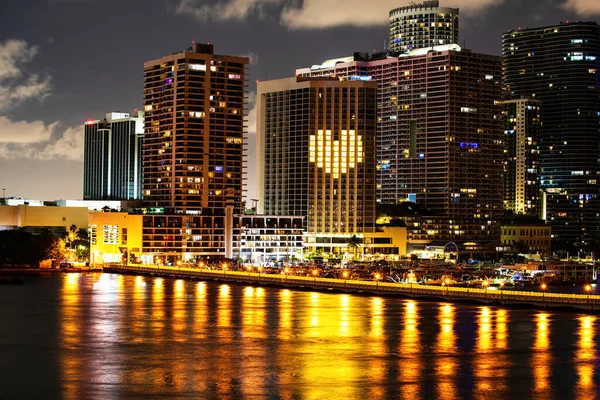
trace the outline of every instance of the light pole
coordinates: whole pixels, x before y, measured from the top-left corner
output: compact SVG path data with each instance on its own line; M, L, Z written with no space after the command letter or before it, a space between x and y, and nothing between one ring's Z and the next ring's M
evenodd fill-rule
M3 198L3 205L6 205L6 198L5 193L6 189L5 188L1 189L3 190L3 195L2 200Z

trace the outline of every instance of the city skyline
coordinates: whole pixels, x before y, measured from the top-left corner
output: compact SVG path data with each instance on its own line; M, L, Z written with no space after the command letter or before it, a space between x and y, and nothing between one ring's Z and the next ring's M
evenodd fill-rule
M365 10L352 1L340 12L336 1L307 1L299 8L294 8L281 1L250 0L242 6L233 2L215 4L190 0L145 2L133 0L125 4L92 0L40 0L33 4L7 4L0 30L0 94L0 184L7 196L46 200L82 198L83 154L83 122L111 111L131 112L142 108L143 63L191 44L193 40L215 43L222 53L249 57L251 61L249 73L249 93L256 93L256 80L290 77L296 68L319 63L328 58L347 56L356 51L382 50L389 37L388 10L405 5L408 1L381 1ZM460 8L460 44L479 52L499 55L501 51L501 34L511 29L552 25L571 19L599 19L600 5L590 1L546 1L543 6L515 0L497 2L456 0L439 2L441 6ZM248 104L250 139L254 138L254 101ZM253 172L251 162L249 170L251 179Z

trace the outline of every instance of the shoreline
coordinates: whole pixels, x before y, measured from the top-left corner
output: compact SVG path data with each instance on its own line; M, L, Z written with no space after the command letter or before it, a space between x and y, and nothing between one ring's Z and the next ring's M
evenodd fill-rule
M403 283L394 283L297 276L251 272L222 271L180 267L154 266L128 266L113 264L108 264L103 266L105 272L133 275L141 275L222 282L283 287L291 289L360 294L461 303L470 303L500 306L581 311L596 313L600 312L600 295L542 292L516 291L499 289L495 290L446 286L437 286Z

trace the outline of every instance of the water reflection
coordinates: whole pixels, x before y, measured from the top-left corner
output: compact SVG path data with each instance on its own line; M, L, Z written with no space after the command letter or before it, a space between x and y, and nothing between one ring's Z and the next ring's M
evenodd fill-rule
M438 323L440 330L436 342L436 373L438 380L436 387L436 397L439 399L456 399L457 397L455 382L457 363L455 342L457 337L454 330L455 306L448 304L444 304L439 307Z
M423 368L421 358L422 349L420 341L419 322L418 311L419 309L416 301L410 300L405 302L403 318L403 328L400 335L400 365L398 366L401 386L400 393L401 398L411 400L421 398L420 391L420 373Z
M575 353L577 380L576 390L577 396L581 399L597 399L597 390L594 383L595 363L595 345L594 341L596 316L579 316L579 327L577 349Z
M550 372L551 358L549 336L549 317L547 313L541 312L536 315L536 330L534 336L533 354L531 364L534 386L534 393L541 395L548 392L550 384Z
M387 350L384 339L383 328L385 321L385 303L383 298L375 297L370 300L370 314L367 341L365 348L368 355L368 361L367 365L369 385L365 397L375 399L384 397L384 388L380 383L385 381L387 372L386 366L386 356Z
M82 333L79 329L83 326L82 317L79 312L83 309L77 306L80 304L80 274L69 273L63 275L62 293L60 298L61 302L60 327L63 350L60 354L60 363L62 379L65 383L63 396L68 399L76 399L81 397L77 383L80 373L85 366L80 358L75 355L75 350L81 345Z
M59 365L63 391L60 397L69 399L143 397L169 398L181 393L203 398L334 398L363 399L401 398L407 399L510 398L519 397L597 399L598 376L595 348L598 322L595 316L546 312L521 312L498 308L326 293L291 291L287 289L256 287L145 277L65 274L60 277L60 334ZM555 383L559 373L569 383L568 390Z
M475 378L475 390L474 397L478 399L485 399L491 397L500 398L508 396L504 393L508 390L508 380L507 371L511 366L507 359L506 351L507 339L507 311L502 309L494 309L487 307L481 307L478 317L478 322L479 326L476 338L476 353L474 362L473 371Z

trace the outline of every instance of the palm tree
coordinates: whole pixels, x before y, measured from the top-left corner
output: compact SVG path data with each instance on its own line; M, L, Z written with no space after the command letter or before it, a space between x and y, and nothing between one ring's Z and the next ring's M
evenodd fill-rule
M73 249L73 243L76 237L77 227L75 224L72 224L69 228L69 232L67 236L69 244L69 248Z
M359 237L355 234L348 238L346 242L348 248L352 251L353 255L353 259L356 259L356 254L359 247L361 246L362 242L362 238Z

